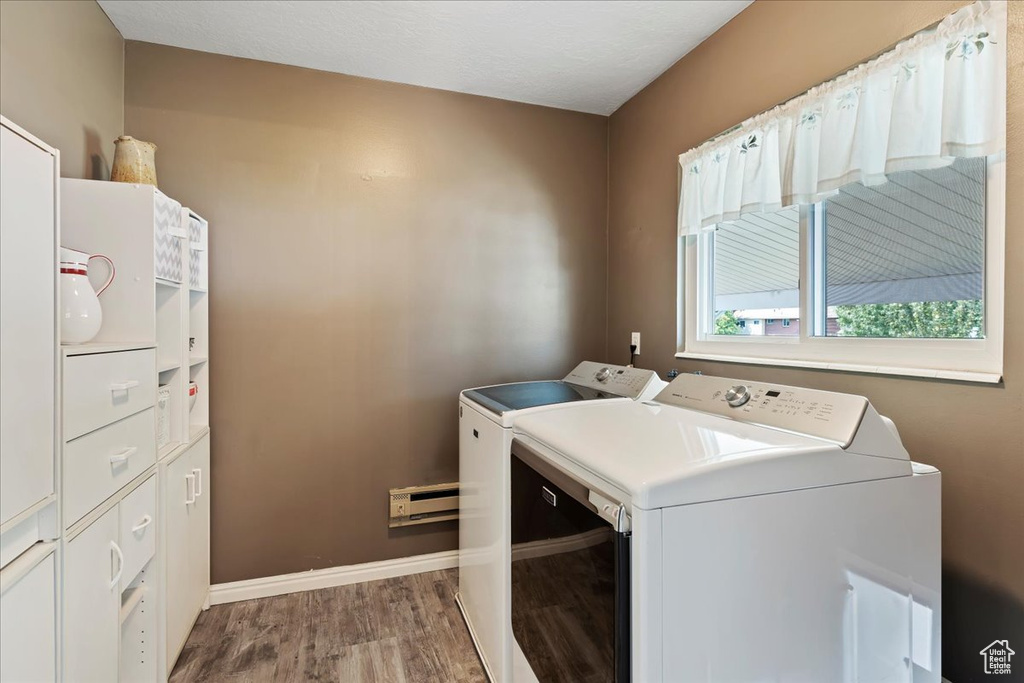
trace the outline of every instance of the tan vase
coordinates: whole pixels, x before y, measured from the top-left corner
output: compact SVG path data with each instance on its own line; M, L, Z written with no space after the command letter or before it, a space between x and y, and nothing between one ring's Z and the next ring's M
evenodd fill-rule
M111 174L111 181L153 185L157 187L157 180L155 164L155 152L157 147L154 143L137 140L130 136L121 136L115 140L115 151Z

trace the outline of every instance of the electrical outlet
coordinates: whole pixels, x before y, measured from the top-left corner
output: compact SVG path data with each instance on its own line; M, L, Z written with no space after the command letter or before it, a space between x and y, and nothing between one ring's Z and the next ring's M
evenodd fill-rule
M635 346L635 354L638 355L640 354L640 340L641 336L640 332L631 332L631 346Z

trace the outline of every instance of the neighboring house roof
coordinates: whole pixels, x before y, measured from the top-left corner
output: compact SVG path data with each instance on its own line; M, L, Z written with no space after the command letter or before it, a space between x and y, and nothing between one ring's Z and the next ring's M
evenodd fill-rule
M800 319L800 308L771 308L749 309L742 309L734 311L734 316L738 319ZM836 317L836 312L835 307L828 307L825 317L832 318Z
M901 301L974 299L981 298L985 210L985 158L959 158L949 166L924 172L909 171L890 174L889 182L869 187L854 181L826 200L829 302L848 304ZM799 265L799 211L795 206L774 213L750 214L721 226L715 237L715 293L719 309L794 305L798 299Z

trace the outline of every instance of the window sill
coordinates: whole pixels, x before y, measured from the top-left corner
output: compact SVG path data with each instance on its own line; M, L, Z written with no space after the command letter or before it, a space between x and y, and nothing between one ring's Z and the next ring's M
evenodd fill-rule
M987 384L999 384L1002 380L1002 373L991 373L968 371L953 371L917 368L863 365L802 360L779 359L691 352L676 352L675 358L734 363L786 367L791 367L894 376L914 377Z

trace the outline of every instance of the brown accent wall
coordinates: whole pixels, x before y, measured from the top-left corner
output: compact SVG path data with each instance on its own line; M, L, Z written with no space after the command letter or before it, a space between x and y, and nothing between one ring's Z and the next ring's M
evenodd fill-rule
M91 0L73 2L5 0L0 3L0 113L61 151L61 173L63 177L107 179L113 154L113 140L122 133L123 113L123 70L124 40L97 3Z
M607 118L128 41L125 112L127 133L158 143L157 164L162 189L210 219L213 496L212 580L216 583L457 548L457 526L451 522L388 531L387 488L458 480L457 392L467 386L562 375L580 360L605 356Z
M943 470L944 652L946 678L960 683L980 678L979 650L995 639L1024 635L1024 314L1024 136L1024 2L1010 2L1007 178L1005 383L993 386L676 359L676 250L677 156L715 134L830 77L967 3L957 2L756 2L611 115L609 130L609 361L625 362L630 331L643 332L642 363L661 372L672 369L858 393L868 396L883 414L893 417L912 456Z

